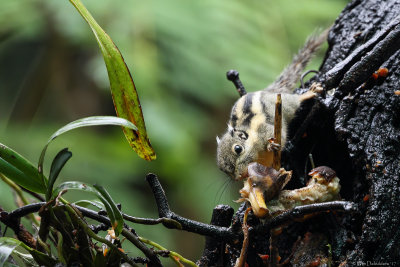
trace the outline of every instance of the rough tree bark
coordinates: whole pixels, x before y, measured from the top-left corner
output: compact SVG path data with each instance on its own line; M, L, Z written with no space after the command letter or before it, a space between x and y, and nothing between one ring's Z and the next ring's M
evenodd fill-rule
M318 81L330 92L323 96L302 106L290 126L290 140L283 154L282 163L286 170L293 170L294 174L288 188L297 188L303 186L308 179L307 173L310 169L308 154L313 155L316 166L328 165L336 171L341 181L341 195L344 200L356 202L358 209L358 213L326 213L317 215L307 220L293 222L282 228L282 232L274 242L278 249L281 259L280 263L285 262L289 265L312 266L330 262L334 266L365 266L373 264L395 265L400 259L400 102L400 59L399 54L400 42L399 27L400 1L394 0L383 1L365 0L353 0L342 12L334 24L328 38L329 47L319 73L309 82ZM213 248L209 245L213 243L209 240L202 259L202 265L215 266L233 266L240 253L241 242L234 241L225 243L225 249L220 249L221 244ZM269 232L258 231L261 221L254 217L250 217L250 242L247 259L248 266L264 266L260 255L269 253ZM245 206L243 204L233 217L232 228L240 231ZM380 67L389 69L388 75L371 76ZM208 252L213 251L214 262L206 261Z
M344 143L345 151L349 158L349 163L352 167L350 172L343 168L339 172L352 175L343 175L343 197L360 204L362 217L352 218L357 228L352 231L356 237L354 247L342 253L348 264L353 265L370 262L374 263L400 263L400 207L400 97L396 91L400 89L400 59L399 55L400 39L397 34L397 40L389 47L382 47L388 54L383 53L381 57L377 56L371 58L370 66L385 67L389 70L389 76L381 78L357 81L362 85L349 88L343 88L330 99L325 99L324 104L334 118L334 131L338 142ZM330 37L330 48L320 72L325 73L349 54L392 22L400 13L400 1L353 1L342 13L336 22ZM339 233L335 233L334 238L339 239Z

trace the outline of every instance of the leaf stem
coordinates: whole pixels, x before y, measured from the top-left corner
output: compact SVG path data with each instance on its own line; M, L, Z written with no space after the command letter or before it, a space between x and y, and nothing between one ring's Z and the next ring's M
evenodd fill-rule
M171 227L178 229L182 229L182 228L181 224L177 221L176 220L164 217L159 218L157 219L145 218L135 217L122 213L124 219L131 222L140 224L149 225L153 225L163 223L161 224L171 225Z
M162 251L167 251L169 252L168 255L178 266L181 266L180 262L182 262L188 264L189 266L198 267L194 262L189 260L185 258L181 255L173 251L168 250L162 246L155 242L144 238L139 236L139 240L142 242L152 246ZM178 258L179 258L179 260L175 259Z

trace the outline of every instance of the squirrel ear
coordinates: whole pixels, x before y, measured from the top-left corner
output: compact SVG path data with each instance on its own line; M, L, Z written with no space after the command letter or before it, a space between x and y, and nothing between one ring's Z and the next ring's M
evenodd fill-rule
M220 143L220 139L217 135L216 137L216 139L218 146Z
M228 126L228 131L232 136L234 129L230 124L226 125Z

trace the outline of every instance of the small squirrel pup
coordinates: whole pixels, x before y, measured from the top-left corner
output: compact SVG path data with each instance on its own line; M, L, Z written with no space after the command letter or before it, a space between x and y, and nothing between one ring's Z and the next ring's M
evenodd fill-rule
M238 72L227 72L228 79L233 80L241 96L233 106L228 124L228 128L221 138L217 137L217 163L219 168L234 179L239 180L246 174L248 164L252 162L257 162L267 166L272 166L272 159L273 149L280 149L279 145L267 141L274 136L274 117L276 94L281 92L282 100L282 147L285 144L287 132L287 125L291 120L302 101L312 98L323 89L318 86L311 86L315 87L302 95L293 94L293 88L299 80L304 69L312 57L321 45L327 38L329 28L319 35L310 37L306 42L305 45L293 59L291 64L287 67L283 71L276 81L266 88L262 90L250 93L246 93L238 78Z

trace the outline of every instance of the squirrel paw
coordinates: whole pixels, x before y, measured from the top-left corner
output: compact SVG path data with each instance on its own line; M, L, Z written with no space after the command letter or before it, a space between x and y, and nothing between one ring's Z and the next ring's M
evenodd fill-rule
M275 143L274 138L271 138L268 140L269 144L267 146L268 151L280 151L281 149L281 145L280 145L277 143Z
M315 95L318 94L322 93L324 89L321 84L322 83L318 83L314 82L310 87L309 91L313 92Z
M321 84L320 83L316 83L314 82L310 87L309 91L308 91L300 96L301 100L302 101L310 99L315 97L319 94L323 92L324 90Z

